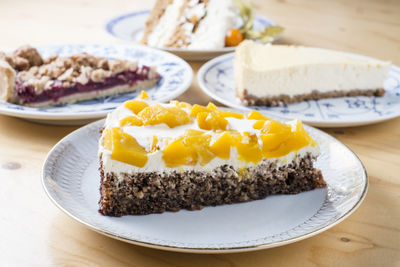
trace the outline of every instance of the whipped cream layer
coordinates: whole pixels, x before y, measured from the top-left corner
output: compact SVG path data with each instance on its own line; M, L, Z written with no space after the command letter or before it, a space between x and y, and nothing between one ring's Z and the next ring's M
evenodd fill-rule
M231 0L210 0L206 3L198 0L173 0L167 7L157 24L147 38L147 44L151 46L160 48L172 46L183 47L195 50L206 50L219 49L225 47L225 36L228 30L233 28L237 25L236 12L237 9ZM176 45L171 45L171 41L175 38L177 38ZM174 35L179 35L178 38Z
M181 14L181 10L184 4L185 4L185 0L173 0L171 4L167 6L166 10L165 10L163 15L160 19L156 27L154 28L152 33L148 37L147 43L151 46L156 47L164 47L168 43L175 31L175 30L179 23L179 18Z
M390 68L391 63L357 56L342 52L310 47L275 45L263 45L249 41L245 41L236 49L234 66L235 74L235 85L238 93L242 94L244 90L247 90L247 94L258 97L276 96L283 95L293 96L311 93L314 90L323 93L334 91L368 90L375 89L383 89L383 84L386 76Z
M236 18L236 8L233 4L233 0L211 0L208 4L205 18L201 21L196 31L193 35L191 43L188 47L189 49L198 50L203 50L222 49L225 45L225 36L229 29L235 28L237 19Z
M255 163L241 160L235 147L231 147L229 160L216 157L204 165L197 164L195 165L181 165L177 167L168 167L162 158L163 154L162 150L166 147L164 139L170 139L175 140L184 135L186 130L191 129L204 131L204 133L213 136L211 143L215 141L215 132L211 131L205 131L199 128L195 118L189 123L171 128L164 123L155 125L141 126L121 126L123 132L135 138L138 143L147 151L151 151L153 143L153 136L157 137L159 149L153 152L147 154L148 159L144 167L139 167L119 161L113 160L111 157L112 151L103 148L101 140L99 144L99 155L102 161L105 173L114 173L118 174L125 173L131 174L137 172L171 172L175 171L180 172L188 170L193 170L209 172L222 165L230 165L237 169L254 167L261 162ZM306 146L296 151L293 151L284 156L276 158L264 158L262 162L266 163L275 163L278 167L295 162L308 153L316 157L319 155L319 146L316 144ZM227 130L235 130L242 133L245 132L252 134L260 135L260 131L253 128L254 123L258 120L244 120L231 117L225 118L228 121ZM105 124L104 132L105 131L114 127L120 127L120 121L126 117L134 115L132 111L124 106L120 106L108 115ZM296 127L297 122L296 120L289 123L292 128ZM160 104L165 107L174 106L171 104ZM189 114L190 109L182 109ZM261 140L258 138L260 144Z

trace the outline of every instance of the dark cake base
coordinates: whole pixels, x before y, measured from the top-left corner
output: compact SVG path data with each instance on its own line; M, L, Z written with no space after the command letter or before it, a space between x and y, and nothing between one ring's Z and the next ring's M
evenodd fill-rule
M376 89L372 90L359 90L343 91L339 91L335 90L330 92L322 93L316 90L313 91L309 94L296 95L292 97L288 95L282 94L278 96L270 97L265 97L261 98L248 94L247 90L244 90L244 94L241 97L242 102L246 105L253 106L276 106L298 102L310 100L315 100L327 98L345 97L364 96L382 96L386 93L384 89Z
M209 173L204 173L200 171L190 171L167 173L149 173L123 174L123 180L119 181L116 174L110 173L105 177L101 161L101 182L100 191L101 195L99 212L105 215L113 216L134 215L141 215L153 213L161 213L167 211L177 211L181 209L197 210L207 206L213 206L262 199L271 194L294 194L326 186L320 171L312 167L313 160L309 154L299 160L299 163L291 164L278 168L274 164L262 163L252 170L242 170L238 173L232 166L224 165L215 169Z

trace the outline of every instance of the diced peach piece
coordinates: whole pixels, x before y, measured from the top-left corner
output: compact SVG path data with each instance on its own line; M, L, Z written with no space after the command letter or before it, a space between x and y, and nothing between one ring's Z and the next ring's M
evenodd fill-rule
M283 142L287 140L289 136L285 134L277 133L273 133L269 134L261 134L261 136L260 136L263 144L262 148L263 150L263 152L268 152L279 148L279 147Z
M123 126L142 126L143 124L142 120L135 116L129 116L124 118L120 121L120 125Z
M260 113L261 112L255 111L251 111L246 114L246 118L250 120L269 120L271 119L267 117Z
M196 117L199 112L205 112L207 113L211 111L207 108L203 106L196 104L194 105L193 106L189 115L191 117Z
M106 129L104 133L103 134L102 142L102 146L106 149L110 151L112 151L112 130L110 129Z
M269 147L263 147L265 157L280 157L286 155L292 151L296 151L306 146L311 145L316 145L316 143L308 134L304 129L301 122L297 120L296 126L294 131L287 130L287 129L277 133L273 133L264 135L260 135L265 145L267 142L267 136L272 136L268 139L269 143ZM280 145L273 148L272 142L279 143L280 141ZM287 127L291 126L285 125Z
M297 120L296 127L296 132L302 135L307 141L309 145L313 145L313 146L317 145L316 141L315 140L311 138L304 128L302 122L299 120Z
M136 98L141 99L148 99L149 98L148 94L144 91L141 91L140 95Z
M262 128L264 125L266 121L267 120L260 120L256 121L253 125L253 128L258 130Z
M150 152L155 152L158 148L158 140L157 136L153 136L153 140Z
M142 120L144 125L155 125L163 123L167 124L171 128L181 125L189 123L190 120L188 115L185 111L180 108L176 107L164 107L158 104L150 106L143 109L138 115Z
M197 153L200 165L204 166L214 158L214 154L208 149L208 146L212 137L203 133L205 132L194 130L188 130L185 135L184 140L184 144L187 146L191 147Z
M187 129L185 132L185 136L200 136L204 134L206 132L202 131L193 129Z
M170 143L162 152L163 153L162 158L164 161L167 167L177 167L183 165L196 165L197 161L197 155L196 150L191 147L185 146L183 142L183 138L180 138Z
M139 167L144 167L147 162L148 158L147 157L147 153L143 147L139 145L135 138L125 133L120 129L120 128L116 127L112 129L112 141L113 147L111 157L114 160L120 161L129 164Z
M217 113L199 112L197 115L197 122L200 129L207 130L226 130L226 126L228 125L228 121L223 117Z
M135 114L137 114L145 108L149 106L145 101L137 100L129 100L124 103L124 107L128 108L129 109Z
M190 109L192 108L192 105L188 103L184 102L182 102L175 100L171 100L170 103L171 104L181 108L185 108Z
M228 132L223 132L214 143L210 146L210 150L218 157L226 160L230 158L230 152L233 141L233 139L232 135Z
M290 134L291 130L291 126L287 125L288 124L281 123L277 121L270 120L265 123L261 130L262 133L279 133L283 132L287 134Z
M250 135L248 136L243 136L242 141L243 142L239 142L236 144L237 152L238 150L239 159L243 160L247 162L257 163L262 160L263 154L262 156L262 152L258 143L258 139L256 135Z
M210 102L209 102L207 106L207 109L211 111L218 112L221 110L219 109L218 108L215 104L214 104Z
M220 111L220 114L224 117L231 117L239 119L243 119L244 117L245 116L241 113L233 112L224 111Z

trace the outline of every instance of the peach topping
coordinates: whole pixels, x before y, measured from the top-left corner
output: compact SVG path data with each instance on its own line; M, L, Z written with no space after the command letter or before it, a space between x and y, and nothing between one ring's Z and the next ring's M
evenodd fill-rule
M107 149L112 151L111 159L133 165L139 167L144 167L148 159L147 153L143 147L139 145L136 139L122 131L121 128L116 127L106 130L103 140L103 146Z
M248 112L245 116L241 113L229 112L221 110L211 103L207 106L191 105L183 102L173 101L168 105L162 105L158 104L150 105L146 102L141 100L129 100L123 105L132 111L133 115L123 118L120 122L121 127L107 129L103 135L102 142L103 147L112 152L111 158L120 161L140 167L146 164L148 154L157 151L161 151L163 161L167 167L178 167L184 165L205 165L215 158L228 160L231 155L232 148L236 149L239 160L256 164L264 158L271 158L284 156L291 152L296 151L307 145L317 145L304 129L300 121L293 127L289 125L272 120L257 111ZM144 127L148 125L155 125L164 123L171 128L191 123L197 123L199 130L189 129L175 139L160 139L154 138L152 147L147 151L131 136L123 132L122 127L129 126ZM229 122L227 118L231 118L254 121L253 127L256 133L252 132L241 132L229 129ZM158 142L164 142L161 150Z

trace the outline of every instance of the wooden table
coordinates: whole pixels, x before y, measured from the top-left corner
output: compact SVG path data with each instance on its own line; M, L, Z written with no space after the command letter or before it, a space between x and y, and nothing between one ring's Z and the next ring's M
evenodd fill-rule
M361 158L367 169L370 180L370 187L365 201L357 211L342 223L323 233L303 241L282 247L247 253L219 255L200 255L175 253L140 247L120 242L91 231L67 216L55 207L46 196L41 185L41 167L47 153L54 144L77 127L48 126L0 115L0 209L0 266L209 266L400 266L400 118L370 126L340 129L324 129L350 147ZM294 43L350 51L390 61L400 66L400 1L363 0L349 1L344 0L328 1L285 0L269 1L260 0L255 2L260 13L286 27L281 43ZM152 7L152 1L128 0L74 0L64 1L42 0L33 1L25 0L2 0L0 4L0 50L9 50L26 43L34 45L61 43L96 42L119 42L103 31L104 23L111 17L134 10ZM189 90L178 99L189 102L205 104L210 100L198 87L195 80ZM196 72L202 63L190 63Z

